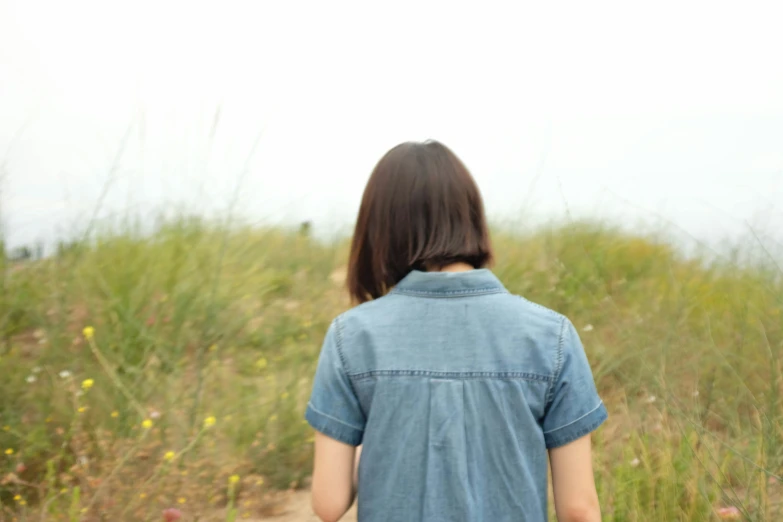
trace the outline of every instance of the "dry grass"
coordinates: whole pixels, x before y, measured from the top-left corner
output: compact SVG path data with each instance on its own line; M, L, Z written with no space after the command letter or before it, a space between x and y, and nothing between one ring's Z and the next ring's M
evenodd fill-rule
M321 339L332 317L349 306L342 288L344 244L324 244L291 232L247 229L224 231L190 219L168 222L150 237L126 229L103 232L88 243L75 243L55 257L16 270L5 264L0 303L0 440L2 472L0 517L9 520L161 520L163 508L178 507L186 520L256 519L286 512L294 489L305 487L310 466L312 434L302 419ZM611 418L596 436L597 477L606 521L719 520L718 509L732 507L746 520L776 520L780 513L781 423L781 351L783 347L783 286L780 273L758 261L684 259L664 242L587 224L576 224L521 237L496 233L497 273L512 291L569 315L580 330ZM85 340L84 327L94 327L94 336Z

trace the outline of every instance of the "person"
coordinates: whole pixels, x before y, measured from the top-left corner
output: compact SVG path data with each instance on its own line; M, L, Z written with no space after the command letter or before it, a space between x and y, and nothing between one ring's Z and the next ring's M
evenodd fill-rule
M597 392L585 352L573 324L565 316L511 294L488 268L493 256L481 195L469 171L450 149L436 141L402 143L389 151L377 164L364 191L351 247L347 278L348 290L359 305L337 317L328 329L322 348L305 417L316 431L312 497L314 512L325 522L338 521L350 507L358 490L358 521L453 522L546 521L547 517L547 455L551 469L556 514L560 522L599 521L600 512L592 468L590 435L608 416Z

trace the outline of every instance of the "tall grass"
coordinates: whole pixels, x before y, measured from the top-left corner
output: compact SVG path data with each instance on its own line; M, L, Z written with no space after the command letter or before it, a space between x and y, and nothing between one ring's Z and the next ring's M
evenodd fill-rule
M313 434L302 419L323 334L332 318L350 305L343 289L345 244L320 242L295 232L241 228L226 230L194 218L164 222L151 236L130 225L103 230L45 260L20 266L4 261L0 300L0 453L2 516L10 520L160 520L162 509L176 507L194 520L231 520L274 512L284 489L307 486ZM525 236L496 232L495 241L499 259L495 271L511 290L568 315L580 330L611 420L595 435L597 476L606 521L718 520L735 516L747 520L777 520L781 513L780 469L783 463L780 353L783 349L783 281L774 266L740 260L685 259L664 241L583 223L546 229Z

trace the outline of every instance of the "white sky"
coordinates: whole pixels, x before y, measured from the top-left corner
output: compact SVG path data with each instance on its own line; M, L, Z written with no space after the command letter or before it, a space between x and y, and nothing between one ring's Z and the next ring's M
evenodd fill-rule
M104 214L155 210L178 203L207 212L228 207L255 140L261 136L241 186L238 210L250 219L284 222L312 219L320 229L335 230L353 220L365 180L377 159L391 146L408 139L439 138L464 159L480 183L490 214L529 223L570 213L608 218L625 223L662 217L703 239L742 232L747 219L772 234L783 221L783 8L779 2L458 2L307 2L83 1L0 0L0 165L6 164L0 208L11 243L52 238L90 215L98 200L124 134L128 142L105 199ZM214 138L211 133L217 108L221 107Z

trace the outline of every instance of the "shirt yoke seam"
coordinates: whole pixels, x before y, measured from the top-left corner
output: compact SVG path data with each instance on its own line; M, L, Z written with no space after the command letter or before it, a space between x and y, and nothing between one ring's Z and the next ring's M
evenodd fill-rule
M349 378L353 381L360 381L380 377L428 377L438 379L475 380L480 379L503 380L522 380L542 382L551 382L552 377L545 375L529 372L507 372L485 371L457 372L421 370L371 370L354 374L349 374Z
M390 293L417 297L438 297L449 298L504 293L509 293L505 288L488 287L488 288L456 290L450 291L433 291L417 290L397 288L393 289Z

